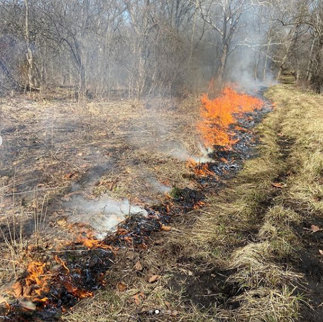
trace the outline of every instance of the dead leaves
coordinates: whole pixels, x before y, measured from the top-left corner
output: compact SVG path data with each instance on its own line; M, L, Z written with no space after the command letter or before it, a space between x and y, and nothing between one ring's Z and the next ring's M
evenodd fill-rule
M321 231L322 231L322 229L315 225L311 225L311 229L310 227L311 232L315 233Z
M127 287L127 285L123 282L119 282L117 285L117 289L119 292L123 292L126 291Z
M171 231L171 227L169 226L162 225L161 228L162 231L167 231L165 232Z
M314 233L318 232L323 231L323 228L322 230L319 226L315 225L311 225L311 227L309 228L304 228L304 230L306 230L312 233Z
M119 184L119 180L118 178L116 179L111 180L111 179L102 178L97 182L96 182L95 186L105 189L107 191L112 191L117 188L118 182Z
M78 172L76 170L75 172L71 172L64 175L63 178L64 179L68 179L66 180L70 179L69 180L74 178L78 176Z
M140 292L136 293L136 294L132 296L132 298L135 304L138 306L143 302L145 298L145 294L143 292Z
M155 275L151 276L148 280L149 283L154 283L158 281L161 277L160 275Z
M285 185L281 183L277 182L273 182L271 185L276 188L277 188L281 189L285 187Z
M143 270L143 266L141 265L140 261L137 261L134 267L136 271L142 271Z

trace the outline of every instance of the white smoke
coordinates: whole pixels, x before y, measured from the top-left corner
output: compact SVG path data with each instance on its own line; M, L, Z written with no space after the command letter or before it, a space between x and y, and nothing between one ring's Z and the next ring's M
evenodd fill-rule
M136 205L131 204L128 199L116 200L108 196L103 196L98 200L87 200L80 196L75 196L73 200L66 203L64 206L72 212L68 220L74 223L78 222L87 224L93 228L95 236L99 239L103 239L108 232L112 232L116 230L116 226L128 216L133 214L147 216L148 214L146 210Z

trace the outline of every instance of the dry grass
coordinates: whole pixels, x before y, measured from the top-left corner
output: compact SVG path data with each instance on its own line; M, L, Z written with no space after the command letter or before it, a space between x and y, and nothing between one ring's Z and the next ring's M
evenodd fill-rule
M244 322L242 321L255 322L266 321L271 322L275 322L279 321L290 322L297 320L298 316L297 312L299 307L298 308L299 297L293 295L293 290L287 287L283 287L279 292L271 288L259 287L260 288L246 292L242 295L236 297L235 300L240 302L241 304L240 308L234 311L220 310L216 316L221 321Z

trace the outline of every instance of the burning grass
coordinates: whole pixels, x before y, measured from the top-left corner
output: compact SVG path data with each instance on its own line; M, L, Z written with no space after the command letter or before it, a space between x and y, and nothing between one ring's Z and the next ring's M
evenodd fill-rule
M69 247L54 254L43 254L42 261L38 260L30 261L26 270L25 275L20 277L14 285L3 292L9 306L8 319L17 319L17 321L23 320L24 315L40 319L43 314L48 314L48 312L56 312L56 314L73 306L82 299L93 296L93 291L105 284L105 274L107 270L111 265L114 256L112 252L99 247L89 251L71 244ZM34 313L37 309L40 313Z
M208 98L207 94L204 94L201 99L202 104L200 112L202 119L202 121L198 123L198 129L202 136L204 142L207 147L219 146L230 150L234 144L238 141L235 137L235 130L237 128L237 118L248 112L253 112L256 110L261 108L265 103L261 100L243 93L238 93L232 88L226 87L218 97L212 100Z
M198 178L199 177L214 177L215 175L214 171L210 168L210 164L206 163L198 163L192 159L190 160L189 160L187 164L188 168L192 170Z
M84 108L71 101L45 101L29 100L22 97L3 99L2 111L4 116L1 132L3 143L0 150L1 216L0 248L2 253L0 264L1 293L5 294L10 281L20 278L14 290L14 297L19 298L17 305L10 299L12 318L19 318L14 314L29 303L33 303L26 309L32 311L36 308L53 307L64 310L78 303L79 299L90 296L103 282L102 276L110 266L115 246L146 249L152 232L170 229L167 218L151 212L145 217L132 213L136 204L158 203L173 186L184 188L189 185L194 190L195 184L188 177L189 171L182 160L196 152L195 129L193 124L196 99L179 104L173 101L151 101L149 109L144 103L136 106L131 102L90 103ZM127 218L118 229L115 238L103 241L83 234L77 237L78 226L76 218L86 218L88 223L82 229L88 229L95 220L110 216L106 209L110 203L101 201L107 195L119 205L125 197L129 198L122 210L123 219ZM92 257L96 258L98 253L107 263L97 266L93 264ZM85 205L93 206L88 213L74 205ZM79 268L88 265L94 268L85 269ZM120 223L119 216L114 222Z
M51 318L69 309L85 298L92 297L97 290L106 286L108 269L114 261L120 247L135 249L146 249L151 233L159 231L170 231L169 223L169 216L160 214L152 210L147 210L147 216L133 214L118 226L116 233L107 235L104 240L99 240L94 237L92 232L88 231L79 236L76 242L69 243L60 249L48 252L44 249L35 249L34 254L28 253L29 258L39 257L43 260L30 260L24 273L12 287L4 290L5 301L0 310L7 310L6 318L10 320L25 321L23 316L27 315L26 320L35 319L46 320L45 315Z

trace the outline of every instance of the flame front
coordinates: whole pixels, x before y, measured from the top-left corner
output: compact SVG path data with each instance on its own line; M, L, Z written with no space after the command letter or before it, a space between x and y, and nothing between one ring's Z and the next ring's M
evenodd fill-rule
M222 91L221 95L213 100L210 100L207 94L204 94L201 99L202 105L200 110L200 114L202 119L197 125L198 129L202 136L205 144L207 147L220 146L226 149L231 149L233 144L234 144L238 141L234 137L234 127L237 121L237 117L241 116L245 113L254 111L261 108L263 105L263 101L259 99L243 93L238 93L228 86Z

